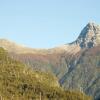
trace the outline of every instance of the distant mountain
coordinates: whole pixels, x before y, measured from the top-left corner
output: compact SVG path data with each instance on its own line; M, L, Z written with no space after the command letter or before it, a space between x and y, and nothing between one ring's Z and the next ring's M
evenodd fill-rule
M89 95L93 96L95 100L99 100L100 98L100 57L100 26L94 23L88 23L81 32L79 36L74 42L53 48L49 49L34 49L21 46L7 40L1 39L0 42L0 46L4 48L9 52L9 56L16 60L20 61L24 63L28 66L31 66L34 70L38 70L44 72L52 72L58 79L61 86L65 89L77 90L83 92L84 92ZM5 42L2 42L3 41Z
M95 46L98 46L100 43L100 26L94 23L88 23L85 27L81 32L78 38L74 43L75 43L81 47L82 48L91 48Z

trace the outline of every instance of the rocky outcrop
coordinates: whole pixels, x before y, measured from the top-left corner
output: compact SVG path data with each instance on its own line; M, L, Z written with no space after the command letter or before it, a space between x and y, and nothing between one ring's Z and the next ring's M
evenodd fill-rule
M81 32L78 38L78 39L73 43L78 45L82 48L91 48L100 44L100 26L94 23L88 23Z

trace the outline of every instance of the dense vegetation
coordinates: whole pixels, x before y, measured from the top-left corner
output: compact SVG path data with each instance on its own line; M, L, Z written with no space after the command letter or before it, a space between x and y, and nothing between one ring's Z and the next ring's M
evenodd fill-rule
M6 51L2 48L0 48L0 100L91 100L91 98L82 93L75 91L65 91L61 88L60 87L58 83L56 78L52 75L49 73L45 73L37 71L33 71L30 67L27 67L23 64L8 57Z

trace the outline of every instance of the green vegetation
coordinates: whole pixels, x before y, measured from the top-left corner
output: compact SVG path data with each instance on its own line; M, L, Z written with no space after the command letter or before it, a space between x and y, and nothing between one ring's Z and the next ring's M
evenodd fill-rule
M31 68L27 67L23 64L8 57L6 51L2 48L0 48L0 100L91 100L91 98L82 93L74 91L65 91L61 88L60 87L58 83L56 78L52 75L49 73L45 73L37 71L33 71Z

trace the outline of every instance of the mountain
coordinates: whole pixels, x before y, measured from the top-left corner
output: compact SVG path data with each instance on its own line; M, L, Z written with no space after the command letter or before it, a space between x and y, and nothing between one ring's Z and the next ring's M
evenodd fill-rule
M15 60L19 61L23 63L27 66L31 66L33 70L36 70L44 72L52 73L57 77L60 84L66 91L68 89L73 90L77 90L83 92L84 92L88 95L93 96L93 97L95 100L99 100L100 98L100 56L100 26L94 23L88 23L81 32L79 36L74 42L53 48L49 49L36 49L24 47L10 41L3 39L0 40L0 46L2 47L9 52L9 56ZM5 42L2 42L3 41Z

